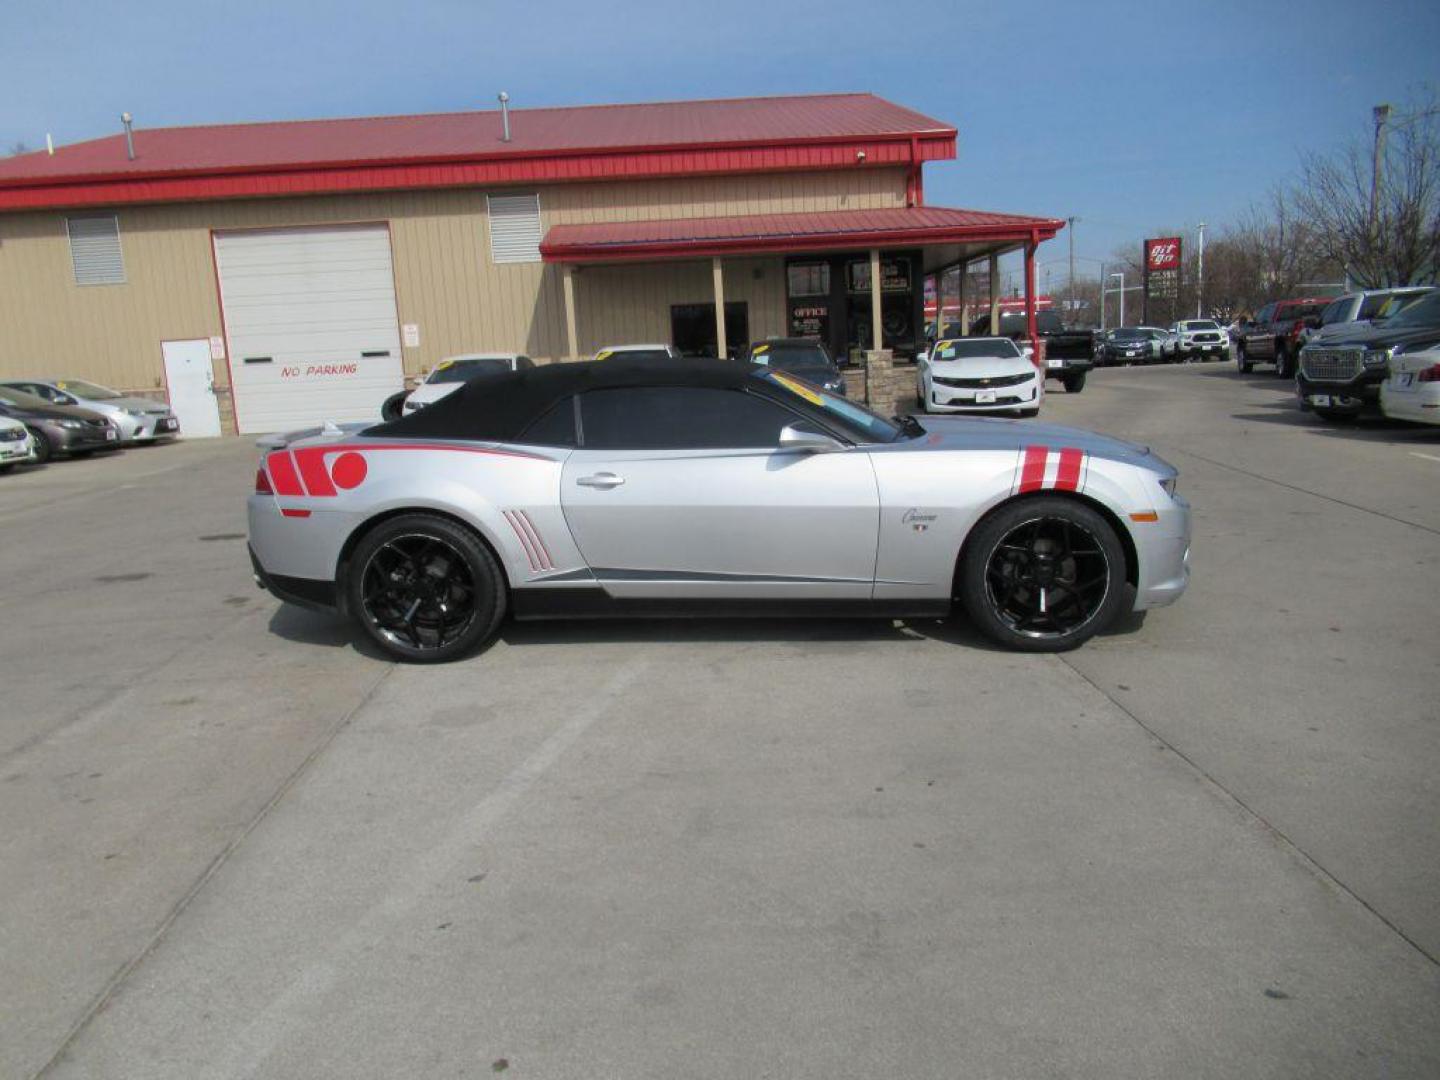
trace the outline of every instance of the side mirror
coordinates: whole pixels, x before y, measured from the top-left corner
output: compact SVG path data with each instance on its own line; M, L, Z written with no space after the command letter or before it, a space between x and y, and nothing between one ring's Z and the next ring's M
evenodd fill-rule
M917 352L916 359L915 357L917 365L927 362L929 358L929 354L928 349L922 349Z
M843 445L831 437L822 433L805 429L797 425L788 425L780 431L778 450L785 451L807 453L824 453L844 450Z

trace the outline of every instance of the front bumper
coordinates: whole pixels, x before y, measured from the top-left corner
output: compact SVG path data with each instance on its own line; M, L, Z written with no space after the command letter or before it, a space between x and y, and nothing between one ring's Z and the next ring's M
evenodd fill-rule
M34 444L33 437L26 431L23 439L13 440L0 440L0 465L11 465L32 463L35 459Z
M1384 368L1371 371L1363 371L1353 379L1345 381L1311 380L1302 371L1296 375L1296 390L1301 410L1306 411L1321 408L1340 413L1352 414L1377 411L1380 407L1380 387L1386 376Z
M1209 355L1228 356L1229 352L1228 344L1224 342L1201 342L1197 341L1187 342L1182 340L1179 350L1182 354L1189 356L1198 355Z
M179 420L172 414L145 414L139 417L127 417L128 424L121 425L121 438L127 442L148 442L176 438L180 435Z
M1157 509L1158 521L1132 525L1131 533L1139 560L1139 576L1134 607L1136 611L1166 606L1178 600L1188 587L1190 576L1191 517L1189 503L1178 495L1167 499L1168 504Z
M112 423L102 428L87 424L79 428L71 428L44 421L37 421L33 425L41 428L57 452L66 453L106 449L117 449L120 445L119 433Z
M1036 375L1023 383L986 390L981 388L952 388L932 383L926 403L927 411L933 413L985 413L1008 412L1038 408L1041 403L1043 393L1037 371ZM993 400L980 400L981 395L991 395Z

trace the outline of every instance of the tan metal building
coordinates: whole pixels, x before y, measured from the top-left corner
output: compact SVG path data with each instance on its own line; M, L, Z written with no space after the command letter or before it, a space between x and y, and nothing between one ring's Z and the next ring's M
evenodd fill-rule
M516 351L546 362L584 357L606 344L666 341L694 354L731 352L751 339L793 334L821 337L838 355L885 347L904 355L922 340L923 279L953 265L1021 248L1033 275L1034 248L1062 227L1058 220L925 207L922 164L954 157L956 129L874 96L855 94L142 130L0 162L0 377L64 375L170 396L187 431L261 431L374 416L385 396L444 356L476 351Z

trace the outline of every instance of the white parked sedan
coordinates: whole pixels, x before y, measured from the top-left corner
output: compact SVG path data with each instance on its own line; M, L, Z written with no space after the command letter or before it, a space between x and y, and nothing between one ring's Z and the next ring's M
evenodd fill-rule
M533 361L524 355L509 353L476 353L442 359L420 384L402 401L402 415L407 415L441 399L474 377L533 368Z
M1440 426L1440 347L1409 353L1402 353L1391 358L1388 364L1388 376L1381 386L1380 401L1383 413L1391 418Z
M1015 413L1027 417L1037 416L1043 398L1044 382L1038 369L1010 338L1002 337L961 337L937 341L932 348L917 359L917 398L928 413Z
M0 416L0 473L7 472L16 465L34 462L36 458L33 438L24 423L6 416Z

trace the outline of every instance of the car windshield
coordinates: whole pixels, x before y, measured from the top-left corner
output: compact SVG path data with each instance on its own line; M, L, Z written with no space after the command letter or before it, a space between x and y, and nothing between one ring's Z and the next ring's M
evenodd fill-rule
M1427 327L1440 324L1440 291L1425 295L1396 314L1387 321L1387 327Z
M1134 329L1117 329L1112 334L1112 339L1120 341L1141 341L1146 339L1147 335L1142 331Z
M53 385L57 388L76 397L94 401L116 399L123 396L117 391L95 384L80 380L67 379L56 381Z
M38 408L43 409L53 407L50 402L35 396L0 384L0 401L19 407L27 409L33 409Z
M1435 294L1423 293L1396 294L1389 296L1373 316L1367 316L1377 320L1388 319L1403 311L1408 309L1427 296Z
M673 359L668 349L661 347L652 349L610 349L602 350L595 355L596 360L603 360L613 357L622 357L626 359L641 360L662 360Z
M512 367L508 358L465 358L441 362L425 381L431 384L464 382L479 375L509 372Z
M833 377L834 368L823 348L817 344L795 344L777 345L761 344L752 349L750 359L752 363L794 373L812 382L823 382Z
M902 437L902 428L895 423L845 398L830 393L787 372L766 370L756 373L756 377L784 390L788 394L824 410L826 416L840 427L854 434L861 442L892 443Z
M1181 324L1181 329L1185 331L1209 331L1218 330L1219 326L1216 322L1209 320L1191 320Z
M932 359L944 361L985 357L1014 358L1021 355L1013 341L1007 338L993 339L963 339L937 341Z

